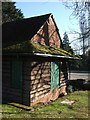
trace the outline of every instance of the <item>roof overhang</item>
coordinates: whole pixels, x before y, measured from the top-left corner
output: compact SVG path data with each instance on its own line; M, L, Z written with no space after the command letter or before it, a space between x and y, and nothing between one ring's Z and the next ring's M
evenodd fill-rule
M64 56L56 55L48 54L38 53L34 53L34 55L44 57L51 57L58 58L67 59L78 60L81 59L76 57Z
M67 56L63 56L54 54L50 54L40 53L3 53L3 58L7 59L5 58L16 59L26 60L30 60L43 61L55 61L66 60L64 61L73 60L80 60L80 58Z

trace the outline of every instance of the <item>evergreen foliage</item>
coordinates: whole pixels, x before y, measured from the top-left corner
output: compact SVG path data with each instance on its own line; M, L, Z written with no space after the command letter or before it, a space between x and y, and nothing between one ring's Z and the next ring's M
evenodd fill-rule
M69 39L67 33L65 31L63 39L63 43L64 45L68 45L69 47Z
M70 44L69 41L68 35L65 31L63 39L63 44L64 50L65 50L72 53L73 55L73 50L69 44Z
M23 14L20 9L17 9L15 5L15 2L2 2L2 23L4 23L17 20L22 19L23 19L24 15L23 17Z

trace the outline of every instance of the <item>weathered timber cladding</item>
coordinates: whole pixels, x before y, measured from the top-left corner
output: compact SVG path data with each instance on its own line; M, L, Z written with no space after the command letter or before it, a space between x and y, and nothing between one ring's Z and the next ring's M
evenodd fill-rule
M56 26L55 25L55 24L50 16L48 19L37 33L32 39L33 42L37 43L37 42L41 44L50 46L60 48L61 45L59 36L58 35L57 30L58 30Z
M57 32L58 30L52 18L50 16L47 23L48 24L48 28L49 38L49 44L50 46L60 48L61 46L60 39Z
M51 89L51 63L49 62L42 62L44 58L42 58L42 61L38 62L39 58L38 57L38 61L35 57L31 58L30 57L25 61L20 59L22 61L22 88L20 89L16 89L11 87L11 80L12 76L11 75L12 71L11 69L12 61L14 61L17 59L19 60L19 58L16 57L16 58L11 59L13 57L11 56L7 61L3 61L2 70L3 74L2 72L3 82L2 80L3 86L2 85L3 91L3 97L6 101L13 102L11 101L21 103L25 105L33 105L39 102L46 102L48 101L57 99L59 95L66 92L66 82L68 78L67 70L67 66L65 61L58 61L61 63L60 68L60 78L58 75L60 86L52 90ZM62 48L61 39L58 33L58 29L52 15L50 15L46 21L46 22L42 24L39 30L35 32L35 34L30 38L32 42L53 47ZM24 55L22 58L25 57ZM25 31L26 33L28 32L26 31ZM51 57L50 61L52 59Z
M17 102L22 103L22 97L21 90L12 88L11 85L11 61L2 61L2 96L3 102Z
M2 84L5 84L1 87L10 86L10 62L2 62L2 80L3 78Z
M66 86L68 78L67 67L67 66L66 62L62 61L64 62L61 62L60 73L60 94L63 94L61 93L65 94L66 92Z
M31 87L30 98L31 102L34 102L45 95L47 93L50 91L50 63L48 62L32 62L31 67Z
M28 105L30 105L30 95L31 83L30 85L31 81L31 62L29 61L24 61L23 64L23 104Z
M23 81L22 85L23 85L22 89L22 93L21 95L21 91L17 89L12 88L11 85L11 60L10 62L6 61L8 62L3 62L3 70L2 68L3 72L3 99L4 99L8 102L14 101L17 102L27 105L31 105L29 104L34 101L39 99L39 98L44 96L44 95L50 91L50 63L48 62L31 62L29 61L23 62Z

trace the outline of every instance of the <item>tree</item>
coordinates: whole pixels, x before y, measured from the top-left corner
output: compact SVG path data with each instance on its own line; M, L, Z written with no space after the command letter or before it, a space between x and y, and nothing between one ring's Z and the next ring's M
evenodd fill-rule
M90 2L83 1L81 2L77 2L77 0L75 0L71 3L67 2L63 4L66 6L66 7L72 10L72 15L70 16L75 16L75 18L79 20L80 32L78 33L79 35L81 37L77 38L78 41L79 39L82 45L83 55L85 55L85 52L88 46L86 43L89 43L86 41L89 41L90 37ZM77 33L75 30L74 29L74 33Z
M65 31L63 39L63 45L64 49L72 53L73 53L73 51L69 43L69 39L67 33Z
M24 17L23 14L20 9L17 9L15 5L15 2L2 2L2 23L13 21L21 19Z
M74 53L73 50L70 45L68 35L65 31L63 39L63 46L64 50L65 50L71 53L72 55ZM76 61L70 61L69 64L69 69L72 70L77 70L79 67L79 63Z
M69 39L67 33L65 31L63 39L63 44L67 46L69 46Z
M90 70L90 63L89 65L90 61L89 63L90 59L90 49L89 51L90 47L90 2L82 1L84 2L78 2L75 0L73 0L75 1L69 4L66 4L66 8L67 6L70 10L71 8L73 12L72 13L73 16L79 20L80 30L79 36L80 34L80 36L77 40L79 39L80 40L82 44L82 48L83 52L82 57L83 59L77 63L79 63L79 69L84 70ZM86 53L87 49L88 51L86 55Z

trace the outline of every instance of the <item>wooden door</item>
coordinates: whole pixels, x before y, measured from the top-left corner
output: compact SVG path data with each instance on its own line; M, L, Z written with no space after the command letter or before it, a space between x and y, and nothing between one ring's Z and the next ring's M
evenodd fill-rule
M22 62L20 61L13 61L12 64L12 78L11 85L13 88L22 90Z
M60 83L60 63L58 62L51 62L51 89L53 89L59 87Z

